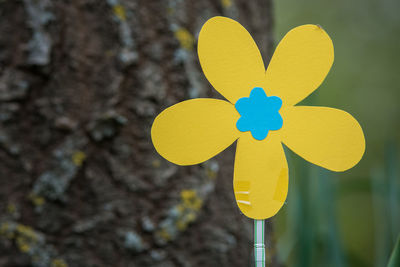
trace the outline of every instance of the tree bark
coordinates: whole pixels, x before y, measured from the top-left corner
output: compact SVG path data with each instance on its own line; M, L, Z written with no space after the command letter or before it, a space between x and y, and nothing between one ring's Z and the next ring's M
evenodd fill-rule
M232 187L232 178L234 146L200 166L178 167L161 158L153 148L150 138L150 130L153 119L163 109L182 100L195 97L219 97L202 74L196 53L196 41L199 30L205 21L215 15L227 16L237 20L249 30L259 46L267 64L272 50L272 17L271 0L223 0L189 0L1 0L0 5L0 250L0 266L229 266L250 266L252 261L253 222L241 214L235 203ZM272 224L268 221L267 252L273 251ZM266 266L276 266L276 258L273 253Z

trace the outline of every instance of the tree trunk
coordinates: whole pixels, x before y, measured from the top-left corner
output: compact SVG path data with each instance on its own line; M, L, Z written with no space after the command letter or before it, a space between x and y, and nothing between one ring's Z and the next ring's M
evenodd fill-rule
M234 147L228 149L217 157L199 166L178 167L161 158L153 148L150 138L150 127L155 116L166 107L188 98L199 97L218 97L201 72L196 52L196 39L202 24L212 16L221 15L236 19L250 31L258 44L267 62L272 48L272 17L271 2L267 0L189 0L0 0L0 253L0 266L213 266L250 266L252 261L253 222L241 214L234 201L232 178ZM270 262L266 266L276 266L276 258L268 257ZM266 252L274 251L270 236ZM267 234L271 234L273 225L269 223Z

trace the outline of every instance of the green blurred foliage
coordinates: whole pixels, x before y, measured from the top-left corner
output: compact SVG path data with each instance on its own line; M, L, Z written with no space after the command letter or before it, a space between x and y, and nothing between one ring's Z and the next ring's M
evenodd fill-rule
M396 245L393 251L392 252L389 262L388 266L386 267L395 267L400 266L400 236L399 234Z
M335 62L322 86L301 104L328 106L345 110L352 114L360 123L364 130L367 144L364 158L355 168L343 173L333 173L307 163L289 150L287 152L290 169L290 183L287 204L277 217L277 222L280 259L289 266L386 266L400 230L400 171L397 165L400 161L399 151L400 131L400 85L398 78L400 55L400 17L397 13L400 9L400 0L339 0L335 1L323 0L275 0L275 34L276 44L291 28L304 24L320 24L332 38L335 49Z

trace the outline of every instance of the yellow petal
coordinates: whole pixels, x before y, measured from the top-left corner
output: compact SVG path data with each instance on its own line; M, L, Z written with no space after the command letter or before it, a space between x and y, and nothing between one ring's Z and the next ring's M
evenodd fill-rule
M204 24L199 34L198 47L198 53L201 66L206 77L213 87L227 99L234 104L239 98L249 96L251 89L261 85L265 78L265 67L259 50L257 46L249 33L244 27L234 20L224 17L213 17Z
M332 41L325 31L320 26L314 25L304 25L295 28L288 32L280 42L275 51L266 72L266 81L265 90L268 95L275 95L282 98L284 105L293 105L299 102L320 86L330 69L334 59L334 51Z
M295 106L286 108L281 112L284 119L283 127L280 131L283 143L300 156L312 163L333 171L344 171L352 167L358 163L364 153L365 147L365 141L362 129L358 122L348 113L344 111L332 108L320 107Z
M235 126L239 115L232 104L226 101L214 99L203 99L199 98L185 101L174 105L166 109L156 117L151 130L151 138L156 149L159 154L166 159L178 165L191 165L203 162L214 156L222 151L234 142L239 137L239 132Z
M283 205L286 199L288 188L288 167L282 145L277 137L272 135L261 141L256 140L249 135L241 137L238 141L235 161L234 176L234 190L237 204L242 212L248 217L254 219L266 219L275 215Z

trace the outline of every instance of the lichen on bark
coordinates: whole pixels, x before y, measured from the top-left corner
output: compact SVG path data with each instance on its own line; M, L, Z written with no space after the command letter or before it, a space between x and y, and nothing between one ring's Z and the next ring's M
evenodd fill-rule
M218 157L198 166L182 167L176 166L159 157L151 144L150 129L155 116L166 107L186 99L196 97L219 97L202 74L196 52L196 41L202 24L213 15L225 15L240 21L253 35L267 61L272 49L272 10L270 1L225 0L221 1L169 0L73 0L69 1L53 0L2 0L0 4L0 176L0 221L8 224L13 230L0 232L0 261L7 266L35 266L36 254L25 253L30 250L20 242L4 235L19 235L18 226L38 241L40 257L50 255L42 266L244 266L251 263L252 222L241 214L235 204L232 188L233 148L228 149Z

